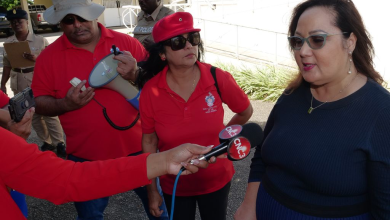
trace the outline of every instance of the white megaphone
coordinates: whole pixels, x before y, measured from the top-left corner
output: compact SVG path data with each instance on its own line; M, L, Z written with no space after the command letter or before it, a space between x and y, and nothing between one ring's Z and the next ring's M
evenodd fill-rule
M113 59L115 53L112 53L102 58L90 73L88 81L90 86L94 88L104 87L116 91L126 98L126 100L138 110L139 110L139 101L140 91L128 81L122 78L116 70L119 61Z

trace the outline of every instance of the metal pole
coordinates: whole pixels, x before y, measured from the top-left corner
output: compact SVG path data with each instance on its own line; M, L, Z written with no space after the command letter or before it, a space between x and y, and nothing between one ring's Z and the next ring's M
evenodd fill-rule
M28 16L29 21L28 24L28 28L30 33L33 33L32 24L30 14L29 12L27 0L21 0L21 5L22 9L26 11Z

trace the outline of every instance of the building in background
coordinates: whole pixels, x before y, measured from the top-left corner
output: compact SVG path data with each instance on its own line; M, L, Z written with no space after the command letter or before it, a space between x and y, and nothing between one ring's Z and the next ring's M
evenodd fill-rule
M196 26L202 29L202 38L208 51L218 53L238 59L255 63L262 62L295 67L295 63L288 49L287 34L288 25L291 13L294 7L302 1L299 0L163 0L164 5L169 7L175 11L187 11L193 14ZM390 20L390 14L387 7L385 7L386 1L378 0L364 1L366 0L353 0L355 4L362 16L368 31L370 32L376 52L374 60L376 68L384 77L388 81L390 81L390 53L387 47L387 42L385 38L390 35L390 30L383 27L378 20L378 15L380 15L382 21ZM128 26L130 33L136 22L136 16L140 10L138 0L93 0L93 2L106 6L106 10L98 20L107 27L116 26ZM43 4L47 7L51 6L51 0L34 0L35 4Z

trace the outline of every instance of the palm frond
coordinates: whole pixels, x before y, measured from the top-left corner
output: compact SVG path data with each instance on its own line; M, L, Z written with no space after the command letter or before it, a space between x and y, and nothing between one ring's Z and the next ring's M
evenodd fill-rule
M286 68L269 65L259 66L253 69L246 67L235 67L235 65L218 62L214 65L220 68L231 73L235 79L237 83L251 99L275 102L284 91L288 83L291 79L293 75L293 71Z

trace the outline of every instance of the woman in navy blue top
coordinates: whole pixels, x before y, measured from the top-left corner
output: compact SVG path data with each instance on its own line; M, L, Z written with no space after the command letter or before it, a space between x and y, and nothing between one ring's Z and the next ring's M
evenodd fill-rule
M289 29L289 38L290 47L299 68L299 73L276 103L268 119L264 133L265 137L263 143L257 147L251 166L248 186L244 201L235 214L235 219L244 220L252 219L271 220L277 219L300 220L316 220L333 219L351 220L390 219L390 93L381 86L383 79L373 67L372 57L374 50L359 14L351 0L307 0L294 9Z

